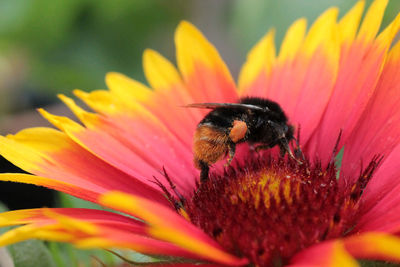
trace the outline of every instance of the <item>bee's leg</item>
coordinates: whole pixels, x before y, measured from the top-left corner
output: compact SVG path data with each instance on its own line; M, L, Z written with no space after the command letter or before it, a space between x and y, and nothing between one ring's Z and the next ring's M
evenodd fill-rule
M228 155L227 164L226 162L225 166L229 166L231 163L234 157L235 153L236 146L235 143L232 143L228 145L229 147Z
M288 151L284 145L280 144L279 145L280 151L279 155L281 156L279 157L284 157L287 151ZM290 154L289 155L290 157Z
M209 166L206 162L202 161L199 161L200 171L201 169L200 176L200 183L203 183L207 181L208 180L209 172Z
M292 152L287 141L285 140L278 144L280 149L280 156L283 157L284 157L287 152L289 156L289 157L296 161L297 163L301 164L303 163L296 158L295 157Z
M258 152L261 150L268 149L272 147L266 144L261 144L263 145L257 145L259 146L255 147L255 151Z

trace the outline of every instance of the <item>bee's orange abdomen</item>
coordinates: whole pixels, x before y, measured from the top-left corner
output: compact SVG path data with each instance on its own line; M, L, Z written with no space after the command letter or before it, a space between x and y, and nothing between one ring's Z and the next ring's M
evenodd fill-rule
M229 138L225 133L206 125L199 125L194 135L194 144L193 148L195 168L201 169L199 162L202 161L209 165L214 163L223 158L226 154L228 150L228 146Z

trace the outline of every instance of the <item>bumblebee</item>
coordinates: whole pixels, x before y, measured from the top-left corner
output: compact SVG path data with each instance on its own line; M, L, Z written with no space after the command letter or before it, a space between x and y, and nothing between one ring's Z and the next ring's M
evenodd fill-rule
M252 97L240 98L239 103L199 103L187 105L187 107L212 109L199 123L194 135L194 143L193 150L195 167L201 170L200 181L203 182L207 180L210 166L228 155L227 164L230 164L235 154L236 144L246 142L252 145L258 144L255 148L257 152L258 150L272 148L278 144L282 157L287 153L292 158L299 162L294 156L289 146L289 142L294 139L294 129L292 125L288 124L288 120L282 108L275 102L267 99Z

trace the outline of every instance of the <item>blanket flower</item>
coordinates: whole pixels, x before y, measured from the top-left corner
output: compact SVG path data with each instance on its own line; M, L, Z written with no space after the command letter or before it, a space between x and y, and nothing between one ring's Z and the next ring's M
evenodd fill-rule
M108 73L105 80L109 90L84 91L75 90L73 94L93 110L88 111L78 106L74 100L63 95L58 96L73 112L81 123L40 110L38 111L58 129L40 127L25 129L16 134L0 137L0 153L11 162L32 174L0 173L0 180L34 184L67 193L79 198L97 203L118 212L91 209L49 208L11 211L0 214L0 226L20 225L0 236L1 246L33 238L73 243L80 248L116 248L129 249L150 255L161 255L186 259L186 263L168 263L180 266L282 266L358 266L357 258L400 262L400 169L398 165L400 156L400 43L392 44L400 25L400 15L378 34L388 0L374 0L361 20L366 3L362 0L338 21L338 8L330 8L319 17L307 31L306 19L298 19L289 29L277 53L272 29L251 50L240 73L237 85L217 51L194 25L184 21L179 24L175 34L177 68L154 50L145 50L143 57L143 66L149 87L118 73ZM208 181L199 184L199 171L194 167L192 150L193 134L207 110L183 108L186 104L208 102L236 102L243 96L267 98L279 103L295 129L304 158L302 165L288 157L279 157L275 148L257 153L247 144L239 145L233 163L224 169L222 161L212 166ZM339 151L342 155L341 165L334 162Z

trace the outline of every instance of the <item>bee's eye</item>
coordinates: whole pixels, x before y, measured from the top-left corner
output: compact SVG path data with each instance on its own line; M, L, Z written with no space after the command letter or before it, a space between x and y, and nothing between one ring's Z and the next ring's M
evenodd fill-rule
M287 133L289 129L289 128L285 123L284 128L284 132Z

